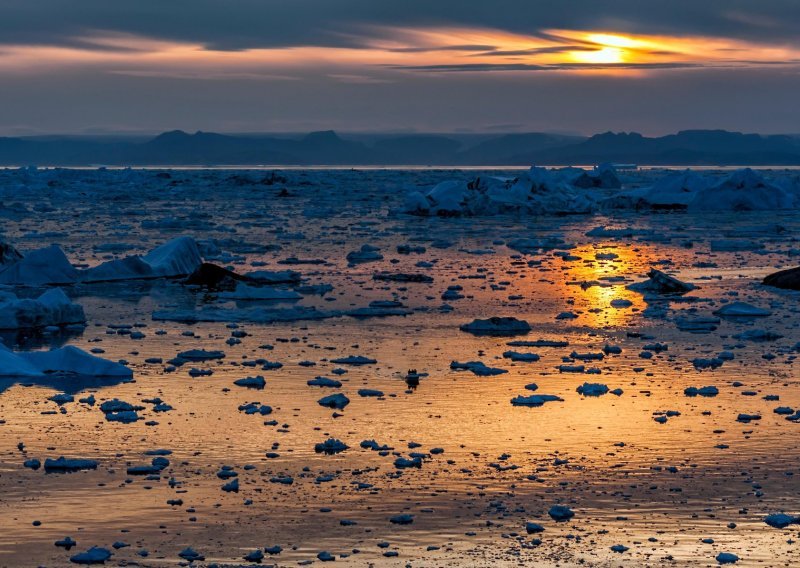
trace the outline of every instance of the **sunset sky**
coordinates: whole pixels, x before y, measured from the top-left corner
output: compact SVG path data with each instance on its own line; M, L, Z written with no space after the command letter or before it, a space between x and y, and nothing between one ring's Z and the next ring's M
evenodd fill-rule
M587 134L607 130L633 130L654 135L689 128L720 128L768 133L800 133L796 96L800 89L800 4L797 0L579 0L575 1L353 0L4 0L0 23L0 134L111 132L157 132L176 128L228 132L302 131L306 130L484 132L549 131Z

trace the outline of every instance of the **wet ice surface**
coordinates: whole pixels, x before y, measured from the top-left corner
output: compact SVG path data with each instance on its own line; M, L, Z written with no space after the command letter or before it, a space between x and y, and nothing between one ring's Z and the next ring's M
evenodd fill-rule
M198 241L207 261L245 272L291 270L301 273L302 300L261 301L245 290L231 299L166 279L64 286L69 298L83 307L88 325L84 330L4 332L3 341L16 351L71 345L112 361L126 360L135 378L0 377L0 565L61 565L96 545L114 553L108 564L168 565L189 561L246 566L263 552L262 564L293 565L334 555L340 563L420 566L549 564L714 565L735 553L741 564L790 564L797 547L798 480L797 408L798 293L762 286L761 278L779 268L794 266L800 223L795 212L682 213L557 216L503 215L472 218L417 217L399 214L407 192L468 174L450 171L292 172L277 180L265 172L199 171L15 172L1 171L4 239L24 253L57 242L78 268L148 251L174 237L189 235ZM696 287L667 298L626 286L643 281L653 267ZM462 331L460 326L496 316L514 317L531 325L488 334ZM331 317L261 324L252 316L281 309L322 311ZM96 469L46 473L45 460L61 457L96 461ZM153 313L217 313L211 322L154 321ZM519 239L565 244L522 252L505 245ZM490 374L450 368L454 361L507 372ZM549 400L540 405L511 405L512 398L539 395ZM39 297L44 288L9 288L20 297ZM737 301L769 311L769 315L745 309L720 310ZM777 512L791 515L778 529L764 520ZM70 551L52 544L68 536L78 542ZM348 402L323 405L319 400L339 393ZM562 520L556 505L568 507L575 515Z

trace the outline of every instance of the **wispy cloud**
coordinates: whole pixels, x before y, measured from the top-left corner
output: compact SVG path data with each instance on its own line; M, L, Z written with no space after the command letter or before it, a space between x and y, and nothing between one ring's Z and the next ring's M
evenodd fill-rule
M596 64L586 63L562 63L542 65L519 63L507 63L495 64L489 63L467 64L451 64L408 66L394 66L395 69L411 71L440 72L448 73L453 72L545 72L550 71L625 70L682 69L703 67L699 64L674 62L672 63L600 63Z
M595 72L615 75L648 71L700 68L767 67L794 65L800 60L800 46L748 42L717 37L641 35L624 34L609 30L588 31L557 29L545 29L523 34L481 27L467 28L439 27L396 27L371 25L339 32L340 45L327 47L311 45L245 49L218 49L202 44L108 31L99 31L73 37L64 45L0 45L0 71L31 75L51 68L62 73L73 67L90 69L94 72L143 77L222 80L229 78L260 80L287 80L314 75L340 82L361 83L385 83L393 80L386 74L399 71L427 73L484 72Z

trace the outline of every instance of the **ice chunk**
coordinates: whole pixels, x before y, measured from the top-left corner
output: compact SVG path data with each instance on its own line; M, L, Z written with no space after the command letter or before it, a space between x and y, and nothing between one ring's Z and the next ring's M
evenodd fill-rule
M548 513L551 518L558 522L562 522L570 520L574 516L574 512L568 507L563 505L554 505L549 509Z
M45 460L44 468L46 472L72 472L87 469L96 469L98 464L96 461L87 459L69 459L62 456L60 458L54 459L49 458Z
M99 547L93 547L85 551L77 554L70 557L70 562L77 564L83 564L87 565L96 564L103 564L111 558L112 554L109 550Z
M765 516L764 522L768 525L775 528L784 528L792 524L800 523L800 517L786 514L784 513L776 513Z
M349 356L340 358L332 359L330 363L358 366L365 365L369 365L377 363L377 360L367 357L358 355L360 356Z
M307 381L307 385L312 386L339 388L343 385L340 381L320 376L318 376L313 379Z
M737 302L739 301L726 304L717 310L713 312L715 315L733 317L765 317L771 315L771 311L766 309L760 308L744 302Z
M82 306L72 302L61 289L55 288L47 291L35 299L19 299L12 293L0 293L0 329L28 329L86 323L86 318Z
M477 319L467 324L460 325L460 330L477 335L504 336L509 336L522 335L527 334L531 329L529 322L512 317L492 317L488 319Z
M538 354L532 353L522 353L514 351L505 351L502 355L503 357L515 362L534 362L539 361L540 357Z
M718 388L714 386L705 386L700 388L694 387L687 387L684 391L684 395L691 397L699 396L706 397L712 397L716 396L719 392Z
M331 455L334 454L339 453L349 448L348 446L340 440L333 438L329 438L323 442L315 444L315 453L322 453Z
M607 385L598 383L591 383L585 382L584 384L577 387L577 392L585 396L600 396L609 392L609 388Z
M451 370L467 370L478 376L492 376L506 373L509 371L502 369L489 367L479 361L473 361L462 363L453 360L450 365Z
M656 269L651 269L648 273L648 280L643 282L629 285L628 288L638 292L650 292L658 294L683 294L695 289L694 285L680 281L680 280Z
M363 244L360 250L349 252L346 257L347 261L352 265L377 261L383 260L383 256L377 247L367 244Z
M736 554L725 552L721 552L714 558L720 565L725 564L732 564L738 562L739 558Z
M318 404L325 407L333 408L338 410L342 410L348 405L350 401L348 397L342 393L338 393L326 396L318 400Z
M511 399L511 404L515 406L523 406L538 407L543 406L546 402L563 401L563 399L555 395L535 394L536 395L523 396L521 395Z

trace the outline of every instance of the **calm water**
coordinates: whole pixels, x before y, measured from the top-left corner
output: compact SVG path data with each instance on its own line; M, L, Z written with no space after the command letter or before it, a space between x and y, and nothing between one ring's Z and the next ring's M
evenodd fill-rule
M795 556L796 529L769 529L762 517L775 511L798 513L796 425L773 413L775 406L800 407L796 357L798 296L759 287L760 277L786 262L800 224L794 215L659 215L622 218L563 218L419 219L393 215L400 189L430 181L430 172L301 173L290 184L292 197L278 198L275 189L235 185L224 172L176 172L173 190L157 190L147 176L87 181L76 171L64 190L22 195L20 201L51 208L8 220L5 237L25 249L59 241L75 263L97 264L107 256L94 251L95 244L126 241L142 251L178 234L280 246L280 250L235 253L220 262L243 272L252 269L298 269L309 283L330 283L332 293L306 297L297 304L342 310L366 306L371 300L399 300L414 311L406 317L356 319L347 317L276 324L241 323L242 343L228 346L232 331L225 323L186 324L152 321L153 310L213 305L236 308L172 282L76 287L68 293L86 309L89 325L81 335L21 343L27 349L64 341L85 349L102 348L104 358L128 361L135 372L135 383L85 385L68 378L46 384L0 383L0 565L65 565L69 554L51 543L68 535L78 541L77 550L126 542L111 560L158 566L178 563L177 552L190 545L212 561L234 564L254 548L280 545L284 551L264 562L292 566L326 549L351 565L578 565L712 565L719 551L736 552L745 564L784 565ZM656 265L700 287L658 319L639 293L625 289ZM131 424L109 423L98 408L75 402L60 408L47 398L60 391L137 402L158 397L175 408L167 413L141 412L144 420ZM514 338L476 337L458 330L461 324L492 315L514 315L534 327L524 339L568 340L566 348L507 347ZM699 336L676 329L675 316L708 315L729 298L773 309L764 321L722 321L715 332ZM98 470L56 476L21 467L24 459L61 456L98 459ZM504 245L510 238L558 235L575 246L566 260L554 252L522 256ZM746 238L766 247L758 252L711 252L709 240L730 237L731 227L761 227L775 223L786 227L783 234L751 230ZM173 372L145 360L196 348L225 350L225 359L186 365ZM126 467L150 462L144 451L169 448L171 466L156 480L126 475ZM432 262L433 284L373 282L375 271L421 272L418 261ZM598 353L608 344L623 352L583 363L601 374L559 373L572 353ZM565 400L536 408L514 407L509 402L530 384ZM344 255L366 243L379 245L385 260L349 267ZM653 232L620 239L584 235L598 225L632 226ZM451 361L477 361L509 371L491 378L449 369ZM716 370L696 371L690 360L732 350L736 357ZM588 380L624 390L621 396L581 397L575 388ZM767 328L784 336L773 343L752 343L732 336L752 328ZM226 494L216 473L226 464L239 473L240 492ZM316 401L331 392L344 392L352 402L338 415ZM333 457L315 453L314 444L335 436L351 448ZM394 458L435 449L419 469L395 469ZM570 523L554 523L546 512L555 503L567 504L577 513ZM721 393L715 398L684 397L684 387L716 385ZM271 416L244 415L237 406L254 400L272 406ZM378 363L357 367L330 363L331 358L364 354ZM146 337L138 341L114 332L112 324L139 324ZM263 374L265 390L237 388L234 379ZM538 362L512 362L502 354L510 349L540 354ZM340 390L306 386L316 375L340 379ZM325 259L326 264L286 266L277 261L290 257ZM386 456L358 446L370 438L393 448ZM414 389L403 381L408 368L428 373ZM439 297L450 285L461 285L464 298L446 302ZM406 242L427 247L423 254L398 254L395 247ZM274 371L246 365L256 358L283 363ZM405 512L415 516L411 525L393 525L388 518ZM669 346L646 359L644 346L656 341ZM525 521L541 522L545 533L526 535ZM761 414L761 421L737 423L738 413ZM662 425L653 419L667 410L680 412ZM381 398L358 396L362 388L382 390ZM214 371L211 376L189 377L191 367ZM631 549L621 555L608 550L616 543ZM151 228L143 221L181 220ZM447 249L430 246L443 238L453 243ZM596 260L597 253L618 255L614 260ZM269 481L289 475L292 486ZM630 300L630 307L611 307L619 299ZM576 319L555 319L568 310ZM52 232L42 240L30 232Z

